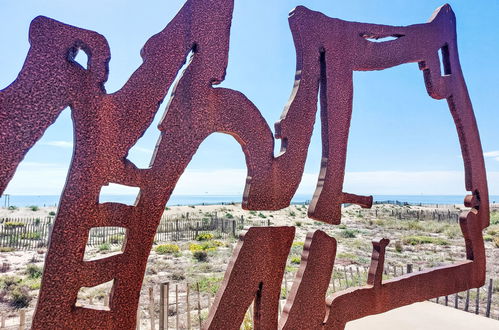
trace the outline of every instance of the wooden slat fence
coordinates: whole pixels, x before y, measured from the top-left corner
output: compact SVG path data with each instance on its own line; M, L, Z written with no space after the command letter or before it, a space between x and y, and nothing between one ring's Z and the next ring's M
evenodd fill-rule
M224 238L236 236L239 230L245 227L245 219L242 217L231 217L219 216L215 213L201 217L192 217L187 213L182 215L165 217L162 218L155 237L155 242L162 242L184 240L194 240L200 233L212 233L218 238ZM37 218L10 218L0 219L0 248L5 248L17 250L31 250L47 246L52 228L53 224L53 217L43 219ZM90 230L87 244L91 246L99 246L105 244L122 244L125 236L125 228L119 227L97 227ZM265 225L263 222L261 223L252 223L252 225Z
M359 209L347 211L346 212L364 218L369 217L378 219L389 218L404 220L433 221L455 223L459 223L459 217L462 211L458 209L438 210L431 210L407 208L375 208L371 209Z
M199 325L204 321L213 302L214 292L200 290L200 283L192 282L171 283L166 282L157 285L144 288L144 294L141 299L138 315L137 329L165 330L192 329L199 329ZM444 297L440 297L432 300L434 302L494 319L499 319L499 302L497 298L498 287L494 287L494 283L499 283L499 279L489 279L484 286L478 289L473 289ZM344 267L336 266L329 286L328 295L354 286L363 286L367 280L368 268L354 265ZM7 318L5 314L0 315L0 329L29 329L34 309L22 309L18 315ZM281 295L279 303L279 313L281 313L296 273L285 273L282 285ZM413 265L399 266L387 265L384 278L390 278L402 275L413 271ZM82 304L107 306L110 298L106 297L88 297L86 301L77 303ZM249 307L244 322L252 326L252 314L253 306ZM252 329L243 325L242 329Z

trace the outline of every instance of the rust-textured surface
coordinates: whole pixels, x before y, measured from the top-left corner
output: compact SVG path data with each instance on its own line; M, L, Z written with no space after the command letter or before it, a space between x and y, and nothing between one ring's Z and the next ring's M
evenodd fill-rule
M250 305L254 300L254 329L276 329L278 322L278 308L281 291L281 282L284 272L288 255L294 238L295 227L252 227L241 238L234 252L233 257L228 267L223 281L214 301L208 317L204 324L204 328L217 329L238 330Z
M301 180L320 95L323 155L317 187L309 208L309 217L332 224L341 223L341 203L355 203L369 208L373 197L342 192L352 104L352 72L358 70L379 70L410 62L419 63L429 95L436 99L446 99L457 128L464 161L466 190L471 194L464 201L472 209L463 214L460 221L467 251L467 260L449 266L432 269L382 282L378 274L383 265L384 240L375 243L369 281L364 287L353 288L322 299L322 282L328 280L335 253L331 240L316 233L307 242L300 274L295 281L292 299L288 303L280 327L294 327L296 315L307 306L324 306L325 316L319 328L342 329L348 321L433 297L440 296L483 285L485 272L485 256L481 230L489 224L488 193L481 145L471 104L461 70L457 50L454 13L448 5L439 8L428 23L402 27L346 22L298 6L291 14L289 20L297 56L296 79L290 99L275 129L277 138L283 140L280 155L273 155L275 141L270 128L255 105L241 93L227 88L212 88L224 79L227 65L233 0L188 0L165 29L148 40L141 52L144 61L120 90L112 94L105 92L110 51L105 38L98 34L42 17L34 19L30 28L30 50L19 77L0 94L0 193L4 190L23 157L66 106L71 108L74 125L75 150L57 215L47 256L39 299L33 323L33 329L134 329L139 295L147 259L160 218L177 181L203 140L214 131L230 134L240 143L246 158L248 176L243 197L243 207L250 209L279 209L288 205ZM228 309L243 276L237 269L272 269L274 274L257 274L271 287L280 286L285 248L293 235L291 228L249 230L236 251L217 305ZM176 88L160 126L161 136L149 168L139 169L127 159L128 152L149 126L169 88ZM118 226L126 228L126 241L120 254L97 260L82 261L89 230L101 226ZM79 288L94 286L114 279L108 311L88 306L74 306ZM140 187L140 193L134 206L98 202L101 187L110 183ZM244 294L244 303L235 307L237 318L217 319L218 310L212 309L206 328L238 328L245 306L260 290L255 291L256 277L252 278L252 286ZM278 327L274 297L258 311L256 329L270 329ZM257 255L252 256L244 246L253 246L261 242L255 252L277 248L268 258L276 263L269 264ZM85 51L90 59L86 70L73 60L77 51ZM188 64L176 86L170 86L187 59ZM320 283L312 283L306 274L321 273ZM368 41L393 35L395 40L380 42ZM444 73L440 69L438 52L442 49ZM316 322L318 314L309 316Z
M293 330L294 329L320 329L324 320L326 311L324 298L328 290L335 260L337 244L336 240L319 230L312 233L308 233L304 245L299 268L285 304L279 322L279 329Z

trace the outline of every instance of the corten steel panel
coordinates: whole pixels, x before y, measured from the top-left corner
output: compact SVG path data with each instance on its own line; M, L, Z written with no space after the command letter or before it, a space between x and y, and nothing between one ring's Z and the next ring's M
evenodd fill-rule
M39 299L33 325L35 329L60 328L133 329L144 270L159 220L177 181L202 141L213 132L229 133L240 143L246 158L248 176L243 198L243 207L249 209L279 209L288 205L300 182L312 132L320 87L323 157L316 191L309 208L309 217L333 224L341 222L341 203L355 203L369 208L373 198L342 192L352 101L352 72L356 70L378 70L409 62L419 63L429 95L437 99L447 99L459 136L465 168L465 188L472 193L464 201L473 208L461 216L460 222L467 248L467 260L457 264L407 275L383 283L379 276L384 257L384 241L375 242L369 285L337 293L322 302L326 312L322 328L340 329L350 320L426 299L480 286L484 283L485 257L481 230L489 224L488 194L481 145L472 108L458 59L454 15L449 5L439 8L428 23L402 27L346 22L298 6L291 14L289 21L295 44L297 60L296 80L289 102L276 126L276 137L282 141L281 154L273 156L275 139L256 106L240 92L212 86L223 81L226 71L233 0L188 0L174 19L159 33L148 40L141 52L144 61L120 91L108 95L104 89L110 52L105 38L94 32L77 28L43 17L34 18L30 28L30 50L18 78L0 94L0 193L4 190L24 156L65 107L70 106L74 125L75 150L57 215L47 256ZM170 87L176 88L160 127L161 136L149 168L139 169L127 159L128 152L148 127ZM122 253L100 260L82 261L89 229L100 226L122 226L128 231ZM75 306L78 289L114 280L109 310ZM98 202L101 186L116 183L139 187L140 193L134 206ZM298 291L292 297L301 304L317 297L320 287L306 296L307 281L298 277L293 287ZM89 56L88 69L83 68L72 59L79 49ZM285 311L289 323L302 306L294 306L291 299ZM258 328L275 327L276 317L263 318ZM171 85L186 59L190 62L176 86ZM397 40L375 43L367 39L395 36ZM437 51L442 47L445 72L441 72ZM310 260L302 266L304 275L312 265L318 265ZM247 265L237 259L231 272ZM274 281L280 283L283 272L277 272ZM328 265L324 265L325 278L329 279ZM334 250L324 253L334 260ZM235 293L220 291L219 297ZM274 229L262 229L266 236Z

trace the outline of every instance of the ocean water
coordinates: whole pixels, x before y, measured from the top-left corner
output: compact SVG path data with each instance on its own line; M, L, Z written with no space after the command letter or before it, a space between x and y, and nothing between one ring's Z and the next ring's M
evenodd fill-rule
M395 201L406 202L410 204L463 204L464 196L460 195L373 195L375 201ZM242 195L172 195L167 205L171 206L178 205L195 205L210 204L233 203L241 203L242 199ZM39 206L58 206L60 195L11 195L0 197L0 207L7 207L11 205L22 207L34 205ZM116 202L129 204L133 204L135 197L134 195L102 195L100 202ZM312 196L311 194L298 194L293 197L292 203L305 203L309 202ZM490 196L490 203L499 202L499 196L494 195Z

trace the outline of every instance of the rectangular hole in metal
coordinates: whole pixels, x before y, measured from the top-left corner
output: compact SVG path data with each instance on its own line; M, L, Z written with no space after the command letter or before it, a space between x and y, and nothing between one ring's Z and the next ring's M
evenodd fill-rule
M133 206L140 192L140 188L131 186L123 185L114 183L110 183L107 185L102 186L99 196L99 203L112 202L124 204Z
M361 33L360 36L370 42L374 42L378 43L392 41L404 36L404 35L399 34L395 34L386 36L381 36L369 33Z
M450 62L448 45L446 43L444 46L439 49L438 53L440 62L441 74L444 75L449 75L453 72L451 72L451 67Z
M127 235L127 228L121 227L105 226L107 227L95 227L90 229L84 255L84 261L90 261L98 259L105 258L121 253L124 249Z
M114 284L114 278L113 280L91 287L81 287L79 291L77 297L76 305L74 306L100 310L110 311L110 296L111 290Z

